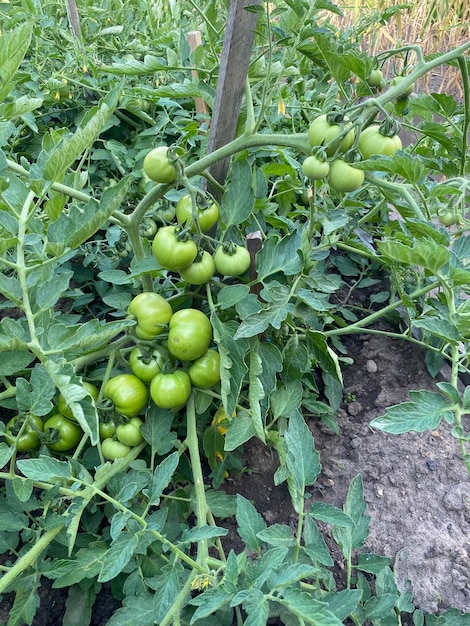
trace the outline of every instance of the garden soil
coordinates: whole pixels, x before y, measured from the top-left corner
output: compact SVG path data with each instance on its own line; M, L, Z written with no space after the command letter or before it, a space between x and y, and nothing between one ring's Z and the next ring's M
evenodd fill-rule
M326 502L342 508L351 479L360 474L363 478L365 498L370 518L370 534L362 551L394 558L399 554L401 564L407 563L407 571L398 571L398 577L411 580L415 606L427 613L437 614L451 607L470 613L470 482L460 455L459 443L451 437L447 423L432 432L390 435L372 429L369 424L372 419L383 414L389 406L408 400L409 390L435 389L436 381L427 373L422 354L411 344L378 335L364 333L343 341L354 363L344 370L345 395L338 419L340 434L336 435L316 419L307 419L321 458L322 470L318 481L311 489L311 500ZM250 441L244 448L242 460L247 470L237 477L229 477L224 486L228 493L239 493L252 501L267 523L289 524L295 532L296 520L286 485L275 486L274 477L278 464L276 452L257 441ZM44 579L41 602L32 626L48 626L62 623L66 590L54 590ZM118 604L107 586L100 591L93 610L92 626L104 626ZM322 530L335 558L334 574L339 586L344 578L344 563L326 525ZM237 551L244 548L236 532L236 525L228 520L229 533L224 545ZM7 622L10 597L0 603L0 625Z

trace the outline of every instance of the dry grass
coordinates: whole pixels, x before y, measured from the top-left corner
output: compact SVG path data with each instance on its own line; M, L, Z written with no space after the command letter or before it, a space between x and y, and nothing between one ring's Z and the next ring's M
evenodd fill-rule
M422 0L418 3L410 2L408 8L404 8L391 17L386 24L380 23L381 16L386 12L406 3L396 0L353 0L349 2L337 0L336 4L342 9L344 16L340 18L329 13L326 19L343 31L352 27L360 32L363 49L372 55L408 44L420 44L425 55L448 51L470 39L470 6L467 0ZM423 82L425 90L442 91L462 95L462 86L458 68L443 66L433 76L426 76ZM393 74L395 70L399 72L402 68L397 64L384 67L389 76Z

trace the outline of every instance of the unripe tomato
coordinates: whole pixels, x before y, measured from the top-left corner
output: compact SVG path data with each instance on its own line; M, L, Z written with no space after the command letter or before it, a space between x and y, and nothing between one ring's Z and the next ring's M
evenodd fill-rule
M206 251L202 251L189 266L180 270L180 277L191 285L202 285L207 283L213 276L215 272L215 264L212 255Z
M106 419L106 421L100 421L99 426L99 431L100 439L102 440L113 437L116 431L116 424L114 419Z
M103 396L112 401L117 412L127 417L133 417L138 415L146 406L148 402L148 391L145 383L136 376L132 374L121 374L109 379L105 385L103 391Z
M395 87L399 85L403 82L406 77L405 75L398 75L393 78L390 84L391 87ZM408 96L412 94L414 87L414 83L412 83L412 84L402 90L401 95L404 96Z
M383 74L381 70L377 68L372 70L367 80L367 83L372 87L380 87L383 83Z
M361 154L364 159L368 159L375 155L393 156L397 151L402 149L402 141L398 135L390 136L385 136L381 133L381 129L380 125L371 125L363 130L360 134L358 142L358 147Z
M327 177L330 169L329 162L320 160L318 157L312 155L307 157L306 157L302 164L302 171L305 176L312 180L320 180Z
M142 351L139 347L135 346L132 350L129 356L129 364L133 374L145 383L149 383L153 378L157 374L161 372L164 362L163 354L157 349L147 351L149 352Z
M195 241L185 232L173 225L169 225L159 229L152 243L152 253L160 265L164 268L170 270L179 270L188 266L193 262L197 255L198 250Z
M136 317L137 323L135 330L137 337L146 340L150 340L164 332L165 328L169 321L173 313L171 305L160 295L154 292L143 292L134 297L128 308L128 313Z
M209 318L199 310L191 308L178 310L172 317L169 324L168 345L168 350L174 357L182 361L194 361L206 353L209 347L212 337L212 327Z
M309 144L313 147L320 146L324 146L326 151L327 156L333 156L337 150L340 152L346 152L353 144L355 135L352 129L340 140L337 139L341 133L352 124L345 118L342 124L336 123L330 124L327 115L323 114L313 120L309 126L308 135Z
M50 449L61 452L66 451L76 446L83 436L83 431L77 423L69 420L61 414L57 413L48 418L44 424L44 434L46 443Z
M9 420L6 425L4 437L9 445L15 445L17 451L22 452L28 451L39 447L40 443L40 437L38 433L43 431L44 427L42 420L37 416L30 414L23 416L17 415Z
M144 438L141 432L141 426L143 425L143 421L138 417L131 417L126 423L117 425L115 434L117 439L119 441L127 446L133 447L139 445L144 439Z
M356 168L342 160L336 159L331 165L328 180L331 187L337 191L342 192L350 192L356 190L363 184L365 177L364 171Z
M170 161L168 155L168 146L160 146L152 150L145 156L143 166L145 174L152 180L159 183L171 183L175 181L177 176L177 172L175 166Z
M203 389L206 389L215 386L220 380L220 357L219 352L213 349L210 349L203 355L194 361L189 370L189 375L193 386Z
M60 394L58 398L57 405L58 411L68 419L76 421L71 409L66 402L62 394ZM97 400L99 393L99 391L95 385L86 381L82 381L82 386L93 399Z
M185 194L179 200L176 207L176 216L179 223L184 226L191 224L191 232L197 232L197 228L196 221L202 232L206 232L212 228L217 222L219 215L219 208L218 203L214 200L207 201L198 203L195 218L195 222L192 222L192 202L190 194Z
M176 370L175 372L166 374L162 373L158 374L152 381L150 387L151 398L158 407L165 409L173 409L182 407L187 401L191 392L191 382L188 373L182 370Z
M105 458L112 461L116 459L123 458L130 452L131 448L130 446L123 444L123 443L112 438L107 438L102 441L101 446L102 453Z
M459 217L455 212L451 211L446 211L444 212L438 213L437 217L438 217L439 222L443 225L449 227L449 226L457 224L459 221Z
M220 245L215 252L214 259L215 267L218 272L223 275L232 277L239 276L248 270L251 263L251 259L249 251L244 247L230 241L230 243Z

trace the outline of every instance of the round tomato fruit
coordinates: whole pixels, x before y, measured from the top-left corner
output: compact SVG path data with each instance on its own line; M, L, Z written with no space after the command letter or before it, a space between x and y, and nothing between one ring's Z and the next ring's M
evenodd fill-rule
M194 361L189 370L189 374L192 385L198 388L204 389L212 387L220 381L220 357L219 352L213 349L209 349L205 354Z
M198 250L195 242L185 230L172 225L162 227L158 230L152 243L152 253L162 268L170 270L179 270L188 266L193 262L197 255Z
M141 339L150 340L163 333L173 313L171 305L160 295L154 292L144 292L135 296L128 307L128 313L136 318L137 324L135 327L135 334Z
M40 434L44 428L42 420L38 417L31 414L23 416L17 415L9 420L6 425L4 437L9 445L14 445L19 452L30 451L40 446Z
M123 458L131 451L131 447L117 440L110 437L111 438L106 438L102 441L101 446L102 453L105 459L112 461L118 459Z
M327 161L323 161L315 156L311 155L311 156L306 157L302 164L302 171L305 176L312 180L320 180L326 178L328 174L330 169L330 165Z
M144 422L138 417L131 417L129 420L122 424L117 425L115 435L118 440L119 441L127 446L133 447L139 445L144 439L140 429Z
M169 158L168 152L169 150L167 146L161 146L153 149L145 156L143 164L144 173L152 180L159 183L171 183L175 181L177 176L177 172L175 167Z
M219 208L218 203L214 200L208 200L204 198L202 201L198 200L193 221L193 208L190 194L184 194L179 200L176 207L176 216L179 223L183 226L190 226L191 232L193 233L197 232L197 225L202 232L207 232L217 223L219 215Z
M209 318L202 312L196 309L189 308L178 310L172 317L169 324L168 345L168 350L174 357L182 361L194 361L206 353L209 347L212 337L212 327Z
M214 260L211 254L204 250L205 251L200 251L194 261L188 266L180 270L180 275L183 280L192 285L202 285L207 283L213 276L215 272L215 265Z
M163 354L158 349L148 350L142 350L136 346L132 350L129 356L129 364L133 374L145 383L149 383L153 378L157 374L161 372L164 362Z
M251 263L251 257L247 248L232 242L220 245L217 249L214 256L215 269L222 275L232 277L239 276L246 272L249 268Z
M398 135L388 136L382 134L380 125L374 124L364 129L359 136L358 147L361 154L364 159L368 159L375 155L393 156L397 151L402 149L402 141Z
M61 414L57 413L48 418L44 424L44 431L45 441L48 447L55 451L63 452L75 447L80 441L83 435L83 431L77 423L69 420Z
M150 387L150 394L153 401L158 407L165 409L175 409L184 406L190 396L191 390L191 381L187 372L182 370L176 370L175 372L166 374L162 373L158 374L152 381Z
M365 177L364 171L356 168L342 160L336 159L331 165L328 180L330 186L337 191L342 192L350 192L358 189L363 184Z
M343 134L351 124L346 118L341 119L339 114L334 122L335 114L323 114L314 119L311 123L308 130L308 139L311 147L324 146L327 156L332 157L337 151L346 152L353 144L355 135L353 130Z
M145 383L136 376L132 374L120 374L109 379L105 385L103 391L104 398L108 398L113 402L115 410L122 415L129 417L135 417L145 408L148 402L148 391Z

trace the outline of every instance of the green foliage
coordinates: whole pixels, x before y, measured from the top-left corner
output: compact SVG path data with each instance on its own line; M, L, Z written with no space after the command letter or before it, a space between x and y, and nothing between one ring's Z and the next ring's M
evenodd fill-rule
M2 31L0 38L0 308L0 404L7 415L48 417L57 412L60 394L84 434L74 450L58 455L46 435L38 432L40 446L21 455L0 428L0 544L3 562L0 594L14 594L8 626L34 623L42 576L68 591L63 623L89 624L101 585L108 582L122 604L108 621L109 626L165 624L263 625L273 618L287 625L339 626L348 619L358 625L400 626L402 614L411 614L417 626L463 624L468 618L451 609L440 616L425 616L413 606L409 581L395 574L407 558L363 553L370 525L361 476L352 480L342 509L312 499L310 492L320 475L322 450L317 448L308 423L318 420L337 433L336 412L343 402L342 369L350 363L340 336L375 329L378 321L387 321L390 335L424 347L429 371L435 375L448 360L453 374L434 391L412 391L409 401L387 409L371 426L390 433L431 430L444 421L451 425L470 473L469 434L462 419L470 412L470 388L459 390L458 374L469 370L469 320L468 149L469 103L445 94L401 96L399 87L373 88L366 83L372 69L411 55L415 65L403 84L410 86L440 65L460 63L466 96L470 89L463 56L469 45L427 60L414 45L371 58L356 44L362 32L338 32L327 17L342 12L330 2L279 1L268 15L263 4L248 8L259 16L236 139L207 155L208 115L194 104L197 97L213 110L229 2L107 2L80 5L80 38L72 33L62 3L1 3ZM185 406L165 411L150 400L141 412L143 442L105 460L101 445L103 425L114 428L126 420L102 395L108 379L129 371L129 354L134 347L162 353L165 371L190 367L168 353L166 326L150 340L140 338L128 307L135 294L155 290L177 309L200 308L211 320L213 345L220 353L221 381L209 389L193 389ZM253 262L242 276L215 276L205 285L192 287L175 271L164 271L151 252L156 227L175 223L174 207L183 194L199 201L209 183L220 197L220 219L209 233L177 231L211 254L221 243L247 246ZM296 526L267 522L249 499L223 491L225 475L243 476L241 448L254 437L271 448L280 461L274 482L287 484ZM320 149L332 163L339 155L324 146L310 147L307 132L310 121L322 113L349 117L357 140L342 158L365 171L365 184L350 194L335 191L326 179L311 182L302 175L302 159ZM357 163L358 133L375 118L404 123L412 140L392 157L375 156ZM141 173L145 154L158 145L168 145L178 176L174 184L156 185ZM219 189L207 171L220 160L230 162L227 180ZM227 518L235 524L241 548L227 550ZM331 570L341 552L346 583L338 587ZM191 52L186 36L197 25L204 43ZM328 546L320 530L326 524L337 547ZM379 17L383 21L402 9L398 6ZM83 382L93 383L98 390L95 398Z

